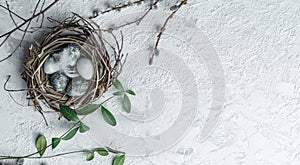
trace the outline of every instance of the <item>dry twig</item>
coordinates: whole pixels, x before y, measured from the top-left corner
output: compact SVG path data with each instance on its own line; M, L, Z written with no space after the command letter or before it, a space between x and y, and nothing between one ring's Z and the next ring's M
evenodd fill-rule
M23 42L26 35L29 31L28 30L33 19L34 19L42 15L44 19L44 13L57 3L60 0L56 0L43 9L44 0L43 3L42 0L38 0L37 4L35 5L33 13L31 17L27 19L24 18L14 12L10 10L8 3L7 2L7 7L0 5L0 6L8 11L11 18L16 27L1 35L0 34L0 38L4 38L4 40L0 43L0 47L3 46L3 45L12 34L18 30L24 31L23 32L23 34L18 44L14 50L6 57L0 60L0 62L2 62L6 60L12 56L18 49L20 46L21 48L22 42ZM12 16L12 15L14 15L24 21L19 25L18 26ZM37 14L37 11L42 1L42 6L39 12ZM24 27L25 25L25 29L23 30L20 28ZM42 20L41 22L43 22Z
M149 7L145 13L140 17L134 20L123 24L116 27L111 28L107 29L101 29L104 31L109 31L116 30L129 25L136 23L138 26L142 20L147 16L149 12L155 8L160 0L155 0L154 2L150 3ZM135 4L140 4L144 2L146 0L139 0L132 2L128 2L128 3L117 6L101 12L101 14L104 14L115 10L119 11L124 8L126 8ZM95 18L99 16L98 11L95 11L94 16L88 18Z
M140 17L134 20L127 23L125 23L121 25L120 25L117 27L114 28L117 29L133 24L136 23L138 26L142 20L146 17L151 10L153 10L153 9L157 4L160 0L156 0L154 3L150 4L150 6L146 12Z
M153 51L153 52L150 58L149 64L152 65L153 63L154 56L158 54L158 47L159 43L168 23L181 7L186 4L188 0L183 0L177 5L174 6L176 7L174 10L166 19L163 24L157 36L157 37ZM127 26L136 23L138 26L140 23L148 14L157 4L160 0L155 0L154 2L150 4L150 6L146 12L140 17L134 20L127 23L125 23L116 27L115 27L108 29L103 30L105 31L110 31L108 32ZM134 4L140 4L146 0L138 0L131 3L131 2L117 6L111 8L101 12L101 14L104 14L113 11L117 10L118 11L124 8L126 8L133 5ZM90 17L91 18L95 18L100 15L98 13L97 11L94 16Z
M167 17L162 26L160 29L160 31L158 35L157 34L157 38L154 48L154 50L151 57L150 58L149 64L152 65L153 63L154 56L158 54L158 47L161 37L163 34L163 33L166 29L167 24L180 8L187 3L187 0L182 0L175 10Z
M128 2L125 4L118 5L107 9L108 10L101 11L100 14L103 14L108 13L112 11L120 11L120 10L131 6L140 4L144 2L146 0L139 0L132 2ZM99 16L99 11L95 10L97 11L94 11L94 15L88 18L90 19L95 18Z

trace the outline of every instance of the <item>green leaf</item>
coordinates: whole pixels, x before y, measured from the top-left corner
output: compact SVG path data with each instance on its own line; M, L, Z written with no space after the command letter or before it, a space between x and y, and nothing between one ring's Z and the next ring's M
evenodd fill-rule
M110 154L109 153L106 149L102 148L96 148L95 150L98 154L102 156L106 156Z
M123 165L125 161L125 155L121 155L117 157L116 157L113 162L113 165Z
M78 110L77 111L77 115L87 115L92 113L101 107L100 106L99 104L90 104Z
M120 81L116 79L113 83L113 86L118 89L124 91L124 89Z
M79 128L79 132L82 133L83 133L90 130L90 128L81 122Z
M117 91L119 92L114 92L113 95L116 96L120 96L124 94L124 92L122 91Z
M125 154L125 152L120 151L113 149L109 147L106 147L107 150L112 153L117 154Z
M126 90L126 94L127 93L131 95L135 95L134 96L136 95L134 91L130 90Z
M69 132L66 136L61 139L65 140L68 140L74 137L74 136L77 132L79 128L78 127L74 129Z
M94 159L94 151L92 151L87 155L86 160L88 161L92 161L90 160Z
M71 121L75 121L75 122L79 121L79 119L77 115L74 110L73 110L69 107L64 105L60 105L60 109L62 114L67 120Z
M52 138L52 149L56 148L60 142L61 140L61 138Z
M108 111L105 107L101 106L101 110L104 120L109 124L113 126L116 126L116 120L113 115L112 115L110 111Z
M36 141L36 147L40 156L41 157L42 157L46 150L47 145L47 141L44 135L40 135Z
M124 95L123 102L123 107L128 114L131 110L131 103L127 95Z

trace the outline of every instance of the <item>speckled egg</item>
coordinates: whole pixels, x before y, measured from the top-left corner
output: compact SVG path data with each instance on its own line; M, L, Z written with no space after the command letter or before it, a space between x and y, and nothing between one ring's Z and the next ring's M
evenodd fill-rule
M50 82L52 86L54 89L55 90L61 92L65 91L66 88L68 84L69 80L69 78L61 72L58 72L54 73L51 77L51 78Z

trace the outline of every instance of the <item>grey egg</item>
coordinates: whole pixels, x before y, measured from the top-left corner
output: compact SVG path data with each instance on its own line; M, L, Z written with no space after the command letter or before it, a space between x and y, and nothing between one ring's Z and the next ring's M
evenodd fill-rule
M87 92L89 85L89 81L82 79L84 78L78 77L73 79L72 79L68 86L66 91L69 96L81 96Z
M66 88L69 82L69 78L67 76L60 72L58 72L54 73L51 77L51 78L50 82L52 86L54 89L55 90L59 92L61 92L65 91Z

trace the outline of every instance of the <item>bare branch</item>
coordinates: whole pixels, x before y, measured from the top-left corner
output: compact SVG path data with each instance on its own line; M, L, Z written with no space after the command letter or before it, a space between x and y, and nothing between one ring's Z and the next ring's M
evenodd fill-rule
M117 10L118 11L124 8L126 8L133 5L138 4L140 4L146 0L138 0L133 2L128 2L128 3L117 6L111 8L101 12L101 14L103 14L113 11Z
M32 21L32 20L41 15L42 15L43 18L42 19L44 19L44 13L48 10L60 0L54 0L54 2L53 2L45 8L43 10L43 8L45 1L46 0L43 0L42 6L39 12L37 13L38 8L41 2L41 0L38 0L38 1L34 9L34 11L31 17L27 19L25 19L20 16L14 12L9 9L9 6L7 2L7 7L0 5L0 6L8 11L11 19L16 27L7 32L7 33L0 35L0 38L4 38L5 39L1 42L0 47L3 46L3 45L7 40L15 31L20 30L24 33L23 34L18 45L16 47L8 56L0 60L0 62L2 62L6 60L12 56L18 49L20 46L21 48L22 42L23 42L26 35L29 31L30 30L28 30ZM13 17L13 15L14 15L23 20L23 23L22 23L19 25L18 26ZM24 30L20 29L24 26L26 26ZM42 20L40 26L42 26L43 20Z
M44 9L38 13L35 14L35 13L32 15L33 16L27 19L21 24L17 27L11 30L4 34L0 35L0 39L1 38L5 36L9 35L20 28L21 27L22 27L28 23L29 22L30 22L35 18L44 13L48 10L54 5L58 2L60 1L58 0L54 0L54 2L53 2ZM40 1L41 0L37 1L40 2Z
M130 25L136 23L138 26L142 20L148 15L151 10L153 10L154 6L158 5L156 4L161 0L157 0L152 4L151 4L147 11L140 17L134 20L123 24L113 28L114 29L105 29L104 31L116 30L117 29Z
M9 13L9 15L10 17L15 26L15 27L19 27L18 26L13 16L12 10L11 12L8 2L7 4L7 0L6 2L7 9ZM22 29L20 28L17 29L23 32L26 32L26 31ZM30 31L27 31L27 33L28 32Z
M26 19L25 19L19 15L12 11L11 11L6 7L2 5L0 5L0 7L1 7L9 11L14 15L18 17L18 18L24 20L22 21L26 21Z
M21 47L23 41L26 35L26 32L28 29L32 20L31 18L27 23L27 25L24 31L25 31L22 36L18 45L19 46L16 46L14 50L6 57L0 60L0 62L2 62L6 60L12 56L18 49L20 47ZM40 1L41 0L39 0L35 7L33 14L33 16L34 16L39 5ZM22 27L20 26L18 26L15 28L17 30Z
M160 31L158 35L157 34L157 38L154 49L154 52L153 52L149 62L150 65L154 64L153 63L153 59L156 53L154 53L158 51L157 50L161 37L163 33L166 29L167 24L172 18L181 7L187 3L187 0L182 0L175 10L167 17L162 26L160 29Z

